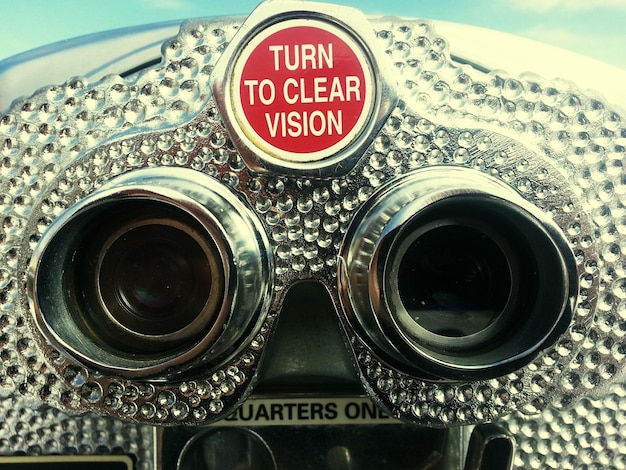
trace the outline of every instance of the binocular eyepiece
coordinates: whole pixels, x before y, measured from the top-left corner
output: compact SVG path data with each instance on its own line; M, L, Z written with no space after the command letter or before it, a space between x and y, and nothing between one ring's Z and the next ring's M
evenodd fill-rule
M357 223L349 229L342 259L344 263L347 311L363 337L371 337L372 346L413 370L415 374L429 380L476 380L495 377L509 373L528 363L536 353L558 338L572 319L571 303L576 295L575 263L564 236L553 223L510 189L489 177L471 170L456 168L433 168L418 171L398 180L368 200Z
M260 309L267 303L269 270L267 243L258 223L246 214L247 209L233 195L226 193L210 178L188 169L146 169L120 176L70 208L53 225L38 244L31 263L31 296L39 327L49 335L49 339L95 367L124 375L155 376L178 366L183 370L192 358L210 350L212 360L236 350L235 340L244 341L258 326Z
M341 250L337 288L350 325L387 360L427 380L474 380L497 377L528 363L537 352L554 342L569 324L576 283L575 262L560 229L508 187L474 170L455 168L431 168L410 173L374 193L354 217ZM97 368L124 375L151 377L178 365L180 375L194 355L215 363L245 345L268 304L273 254L257 215L208 177L187 169L142 169L119 176L64 212L38 242L31 263L30 295L38 324L48 339Z
M408 422L437 427L493 421L520 411L537 413L551 405L562 407L614 381L623 367L623 303L626 281L622 252L624 130L620 115L601 99L562 82L486 71L451 57L447 43L423 20L367 19L355 10L304 2L294 10L290 2L264 2L244 23L234 18L190 21L163 48L163 62L125 77L110 76L92 84L77 78L17 101L0 120L0 207L4 215L0 252L1 324L14 325L3 330L0 355L21 394L71 413L91 411L150 425L207 424L227 418L263 383L279 335L299 336L280 327L285 298L298 283L317 283L327 295L314 319L330 318L339 335L322 333L320 339L342 337L333 348L344 352L353 383L388 414ZM290 356L281 362L303 371L304 355L294 339ZM316 366L315 384L326 384L317 372L334 366L333 362ZM288 323L295 330L306 321Z

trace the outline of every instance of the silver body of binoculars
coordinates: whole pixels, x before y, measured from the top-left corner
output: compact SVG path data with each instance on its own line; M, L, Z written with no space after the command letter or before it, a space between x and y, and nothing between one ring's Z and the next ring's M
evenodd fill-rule
M460 59L429 23L418 19L366 18L357 10L315 3L265 2L247 18L189 20L163 47L159 63L92 82L77 77L14 101L0 116L0 373L7 437L1 441L0 454L132 454L136 468L233 468L247 452L250 468L319 468L384 468L365 443L379 442L389 468L622 468L626 465L624 361L626 350L625 176L626 129L621 115L607 100L567 82L530 75L512 76ZM47 424L62 419L63 430Z

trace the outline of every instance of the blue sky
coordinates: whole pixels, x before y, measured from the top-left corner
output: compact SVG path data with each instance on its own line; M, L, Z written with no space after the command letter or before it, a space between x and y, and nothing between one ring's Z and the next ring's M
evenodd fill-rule
M367 13L378 13L436 19L470 24L508 32L568 49L626 69L626 0L479 0L462 2L451 0L389 0L367 1L336 0L334 2L358 7ZM258 2L254 0L219 1L201 0L20 0L0 0L0 60L23 51L63 39L115 28L182 18L249 13Z

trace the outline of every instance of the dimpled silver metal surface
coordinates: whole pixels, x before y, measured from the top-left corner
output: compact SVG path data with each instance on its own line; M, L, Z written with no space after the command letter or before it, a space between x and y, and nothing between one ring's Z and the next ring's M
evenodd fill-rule
M1 430L0 437L0 455L9 455L16 454L32 456L53 454L70 455L88 455L131 454L137 457L135 468L139 470L150 470L155 468L153 429L149 426L142 426L107 417L90 415L82 417L71 416L53 408L34 409L28 406L26 402L18 397L3 399L0 403Z
M314 279L326 284L338 306L337 259L348 227L358 210L381 186L409 172L434 165L456 165L481 171L503 181L553 218L567 236L578 267L579 291L571 325L559 340L518 371L492 380L445 384L421 381L387 365L343 321L366 391L394 416L422 424L443 426L495 420L513 433L518 443L515 465L519 468L625 468L626 439L621 428L626 420L626 386L623 379L626 325L626 231L624 161L626 130L621 116L599 97L579 90L572 84L531 76L511 77L499 72L485 74L451 60L449 45L423 20L370 19L378 41L370 46L382 48L388 57L397 79L399 103L366 153L346 175L321 179L251 173L231 142L210 92L209 75L238 28L237 20L194 20L184 24L178 36L164 44L162 65L126 79L112 76L92 84L77 78L16 101L0 119L0 210L2 217L0 253L0 391L10 405L3 412L32 433L52 433L51 439L63 436L63 430L52 427L59 415L47 408L33 413L30 408L48 405L69 413L90 411L145 424L200 424L225 417L249 392L259 360L286 291L296 280ZM268 232L276 260L273 304L260 331L234 358L193 381L169 383L117 379L87 368L50 346L37 330L30 316L25 281L29 257L40 236L60 213L116 175L147 166L185 166L214 177L245 200ZM7 425L0 432L3 453L22 451L63 452L38 443L25 447L22 431ZM112 434L118 425L142 437L143 426L92 417L63 419L77 427L101 421ZM127 445L132 454L149 448L148 436ZM96 440L86 442L85 453L96 452Z

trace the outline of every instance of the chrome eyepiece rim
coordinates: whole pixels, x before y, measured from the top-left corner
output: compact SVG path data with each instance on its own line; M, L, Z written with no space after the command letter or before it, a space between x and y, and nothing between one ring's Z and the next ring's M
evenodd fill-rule
M410 173L379 191L362 209L358 222L351 225L341 251L339 272L341 297L346 319L350 325L379 357L398 369L425 380L480 380L504 375L526 365L538 353L553 343L569 324L578 289L575 262L562 232L551 220L510 188L485 174L469 169L449 167L435 167ZM450 274L441 282L430 279L447 263L441 259L447 257L439 231L447 229L456 236L474 233L489 243L482 254L468 254L467 246L449 247L455 253L460 279ZM460 295L465 304L457 306L449 300L434 302L432 292L418 296L407 302L406 273L400 268L407 257L410 263L423 263L429 250L435 251L424 272L420 273L412 285L416 292L434 282L443 285L443 293ZM481 270L488 271L490 281L472 281L477 289L489 289L489 282L506 292L498 297L480 297L476 308L466 305L472 293L461 285ZM454 333L436 331L429 323L456 329L458 322L475 322L475 327L464 325ZM463 265L468 256L472 260L465 275ZM419 260L406 255L416 247ZM485 313L480 301L489 307Z
M37 327L48 341L90 367L133 377L148 377L167 373L175 367L177 376L198 362L216 364L242 349L259 329L267 309L270 269L268 244L253 215L238 198L210 177L188 169L139 169L117 177L64 212L45 232L34 251L29 268L28 292Z

